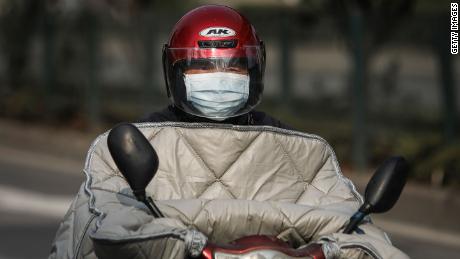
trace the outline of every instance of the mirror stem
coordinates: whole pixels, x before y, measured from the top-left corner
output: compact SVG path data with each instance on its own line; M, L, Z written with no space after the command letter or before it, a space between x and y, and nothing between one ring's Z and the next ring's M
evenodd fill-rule
M356 228L358 225L364 218L367 214L363 212L360 211L362 210L358 210L350 219L348 224L343 232L343 233L348 234L352 234L352 233Z
M151 197L147 197L144 189L139 191L133 191L134 194L137 200L143 202L147 207L155 218L160 218L164 217L164 216L155 204Z
M163 218L164 216L157 206L156 205L151 197L148 197L146 201L144 202L149 209L156 218Z

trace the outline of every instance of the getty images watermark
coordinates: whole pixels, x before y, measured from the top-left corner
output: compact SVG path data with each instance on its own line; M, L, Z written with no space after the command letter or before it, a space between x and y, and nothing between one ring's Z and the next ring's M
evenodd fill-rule
M451 54L458 54L458 3L451 3Z

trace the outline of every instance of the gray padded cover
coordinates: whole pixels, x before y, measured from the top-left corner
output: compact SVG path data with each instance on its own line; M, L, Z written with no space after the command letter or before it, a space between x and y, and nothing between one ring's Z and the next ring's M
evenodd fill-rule
M89 151L85 168L87 180L78 200L84 200L80 214L74 209L62 224L80 228L58 232L56 239L62 246L72 240L72 249L55 246L55 257L61 249L70 258L147 258L179 258L184 256L186 244L183 240L191 228L201 232L214 242L227 242L246 235L261 234L274 235L295 245L303 245L309 242L321 242L330 244L331 253L358 258L405 258L403 254L393 247L383 232L368 223L361 226L367 234L358 237L338 233L361 203L361 198L350 181L343 177L332 149L325 140L317 136L270 127L178 123L137 124L157 151L160 163L158 172L147 188L147 193L151 195L167 218L155 219L149 215L145 207L136 201L127 183L114 164L106 145L107 133L97 138ZM87 224L74 223L80 219ZM81 230L83 224L88 229Z

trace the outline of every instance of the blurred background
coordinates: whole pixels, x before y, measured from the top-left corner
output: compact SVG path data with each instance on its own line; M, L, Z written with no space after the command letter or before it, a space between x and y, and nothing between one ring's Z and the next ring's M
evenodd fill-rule
M397 154L405 156L411 163L410 180L399 202L391 212L374 217L377 224L389 232L396 246L414 258L452 258L460 256L460 187L460 132L459 128L460 92L460 58L450 54L450 1L418 0L249 0L216 1L196 0L183 1L124 0L0 0L0 234L0 258L46 258L58 225L84 178L81 171L88 146L96 136L121 121L134 121L148 113L162 109L169 103L165 91L160 52L175 22L189 10L203 4L215 3L231 6L242 12L254 25L267 47L267 62L264 100L258 108L301 131L317 134L325 138L335 150L344 173L354 181L362 193L373 170L388 156Z

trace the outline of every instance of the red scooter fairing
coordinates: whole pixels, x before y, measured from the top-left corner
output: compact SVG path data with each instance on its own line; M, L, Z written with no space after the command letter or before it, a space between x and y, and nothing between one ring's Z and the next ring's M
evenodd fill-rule
M288 244L272 236L258 235L252 235L254 236L249 236L238 239L228 244L222 245L209 243L202 252L202 259L272 259L278 258L289 259L300 258L307 259L323 259L325 258L320 244L311 244L305 247L298 249L291 248Z

